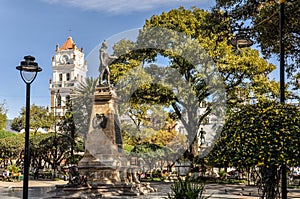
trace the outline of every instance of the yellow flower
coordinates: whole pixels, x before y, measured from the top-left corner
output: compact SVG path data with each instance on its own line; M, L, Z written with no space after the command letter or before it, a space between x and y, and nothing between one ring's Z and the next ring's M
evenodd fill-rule
M265 164L262 162L258 162L257 166L263 166Z

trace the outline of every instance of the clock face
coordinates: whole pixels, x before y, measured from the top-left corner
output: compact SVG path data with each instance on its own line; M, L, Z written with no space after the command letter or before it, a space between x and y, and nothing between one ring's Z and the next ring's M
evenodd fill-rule
M69 59L68 55L63 55L62 57L61 55L61 60L60 60L62 64L67 64L69 60Z

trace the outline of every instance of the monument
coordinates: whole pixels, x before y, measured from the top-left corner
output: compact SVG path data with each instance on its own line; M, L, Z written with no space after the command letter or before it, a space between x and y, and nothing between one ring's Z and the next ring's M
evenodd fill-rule
M94 92L91 119L88 132L86 136L85 147L85 154L78 164L78 169L81 176L84 176L84 184L75 184L75 186L64 186L60 195L68 195L69 198L82 196L90 198L102 198L108 196L136 196L144 193L143 190L150 189L144 192L154 191L149 185L150 184L141 185L133 171L134 169L130 164L123 151L123 145L118 110L118 96L116 95L114 87L110 83L110 76L109 65L116 56L109 56L107 52L107 43L104 41L100 50L99 83Z
M88 133L86 137L85 148L86 146L85 154L81 161L79 162L78 167L81 174L87 177L87 183L93 187L102 190L102 193L108 191L112 194L114 188L118 190L114 190L122 195L137 195L128 182L128 173L127 171L130 167L129 163L123 152L122 139L118 110L118 98L113 87L110 83L110 74L109 65L116 56L110 56L107 51L107 43L104 41L100 50L99 83L95 90L93 97L93 105L90 124Z

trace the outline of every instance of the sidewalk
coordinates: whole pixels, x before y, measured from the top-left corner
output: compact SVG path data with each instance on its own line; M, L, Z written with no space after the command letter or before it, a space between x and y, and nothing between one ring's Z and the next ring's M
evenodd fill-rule
M28 186L31 187L46 187L58 185L63 184L67 184L68 182L69 181L57 180L59 181L49 180L29 180L28 182ZM16 181L8 182L0 181L0 188L12 188L10 187L18 188L22 188L23 186L23 181Z
M205 192L204 192L206 196L212 194L211 199L260 199L257 192L257 188L254 186L247 186L243 184L238 185L236 184L207 184L205 187ZM49 189L53 189L57 185L66 184L69 182L61 180L59 181L45 180L29 180L29 186L30 190L38 194L43 194L36 198L43 198L47 195L45 191ZM170 185L173 183L157 182L152 182L151 187L157 188L158 192L151 193L146 195L134 198L153 199L161 199L168 196L167 195L170 191ZM0 193L5 193L9 192L13 190L15 198L21 198L16 196L16 190L22 191L23 181L9 182L4 182L0 181ZM288 189L288 199L300 199L300 189ZM1 199L7 198L11 199L13 197L1 197L4 196L0 194Z
M258 199L259 197L257 193L257 188L254 186L247 186L243 184L241 185L234 184L236 185L220 184L207 184L204 191L204 195L207 196L211 195L210 199ZM167 196L167 193L170 192L170 187L171 183L165 184L156 183L152 183L153 187L158 189L158 192L149 194L146 198L157 199L159 199Z

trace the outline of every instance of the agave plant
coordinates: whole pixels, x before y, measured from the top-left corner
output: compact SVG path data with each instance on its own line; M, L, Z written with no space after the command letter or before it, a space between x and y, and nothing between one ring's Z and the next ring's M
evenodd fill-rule
M168 195L167 199L205 199L210 198L211 195L207 196L203 196L205 184L201 184L194 182L193 182L188 178L187 178L184 180L183 180L179 178L179 181L171 185L171 193L168 193Z

